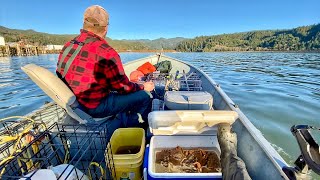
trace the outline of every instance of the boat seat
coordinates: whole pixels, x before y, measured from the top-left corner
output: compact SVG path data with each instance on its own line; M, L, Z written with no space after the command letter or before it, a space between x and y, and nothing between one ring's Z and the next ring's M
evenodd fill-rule
M212 108L213 102L213 98L211 94L205 91L167 91L164 97L165 105L168 109L175 110L211 110Z
M201 134L210 132L215 131L216 125L221 124L228 124L232 125L238 117L238 113L234 111L216 110L215 111L209 110L170 110L168 111L156 111L150 112L148 116L148 120L150 131L153 135L162 135L185 134L189 134L187 135L196 134Z
M38 85L51 99L64 109L66 110L67 114L77 121L81 124L91 124L111 118L113 116L109 116L104 118L94 118L77 107L79 106L78 102L74 94L64 82L50 71L42 67L38 66L34 64L29 64L22 67L21 68L31 79L34 83Z

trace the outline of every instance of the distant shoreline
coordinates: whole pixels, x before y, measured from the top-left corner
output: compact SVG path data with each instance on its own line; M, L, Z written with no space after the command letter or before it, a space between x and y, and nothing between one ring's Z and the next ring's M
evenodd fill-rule
M224 51L206 52L183 52L172 50L136 50L129 51L121 50L116 52L121 53L320 53L320 50L316 51ZM60 53L53 52L52 53L38 54L39 55L57 54L59 54ZM8 57L6 56L1 56L0 54L0 57ZM17 57L15 56L9 56L12 57Z
M119 40L106 38L107 42L115 49L119 52L161 52L160 48L167 49L163 52L247 52L271 52L294 53L320 53L320 40L318 35L320 31L320 24L313 24L315 25L301 26L296 28L280 30L264 30L244 32L203 36L199 36L192 38L185 38L181 37L171 38L160 38L152 40L147 39L125 40ZM22 30L12 29L0 26L0 54L24 54L29 55L43 53L40 51L45 51L56 45L62 45L74 38L77 34L71 35L59 35L43 33L30 30ZM1 47L1 45L7 46L5 44L9 45L11 49L15 49L16 44L20 44L20 49L23 51L15 50L10 53L6 52L7 47ZM30 47L33 52L32 53L25 47Z
M163 52L173 52L174 53L178 51L172 50L115 50L119 53L126 52L154 52L158 53Z
M129 52L138 53L146 53L151 52L158 53L163 52L168 53L217 53L221 52L226 53L226 52L235 53L255 53L259 52L264 53L320 53L320 50L308 51L218 51L200 52L186 52L182 51L168 50L135 50L130 51L120 50L122 51L117 51L118 53L122 53L126 52L131 53Z

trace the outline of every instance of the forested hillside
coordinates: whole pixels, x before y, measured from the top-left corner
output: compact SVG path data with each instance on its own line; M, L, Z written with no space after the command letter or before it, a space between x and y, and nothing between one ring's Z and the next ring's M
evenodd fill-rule
M62 35L52 34L37 32L33 30L23 30L11 29L1 26L0 27L0 36L4 37L6 42L16 42L23 41L30 44L39 45L45 45L52 44L61 45L70 40L76 36L76 34L70 34ZM186 38L173 38L169 39L161 38L154 40L114 40L107 38L108 43L116 49L121 51L130 50L150 50L163 49L161 48L168 49L173 49L182 41Z
M76 35L60 35L43 33L37 32L33 30L23 30L11 29L1 26L0 27L0 36L4 37L6 42L18 42L22 40L27 42L28 43L40 45L55 44L63 44L67 41L72 39Z
M176 48L179 43L185 40L187 40L186 38L178 37L174 38L170 38L168 39L164 38L160 38L153 40L146 39L132 40L124 40L126 41L135 42L139 42L143 43L150 49L160 49L171 50Z
M320 24L316 24L318 25L304 26L288 30L275 30L255 31L239 33L217 35L211 36L202 36L191 39L180 38L182 37L168 39L162 38L151 40L146 39L136 40L113 40L107 37L107 41L116 49L121 51L132 50L138 50L138 51L162 49L169 50L173 50L185 52L203 52L226 51L320 51ZM52 34L37 32L33 30L21 30L11 29L1 26L0 27L0 36L3 36L7 42L17 42L22 40L27 43L36 45L63 44L77 35L70 35L72 34L62 35Z
M276 51L291 51L320 50L320 24L316 24L318 25L304 26L288 30L276 30L256 31L240 33L218 35L212 36L203 36L181 42L176 48L177 51L190 52L202 52L225 51L259 51L263 50L265 51L269 50Z
M1 26L0 27L0 36L4 37L6 42L18 42L22 40L23 41L30 44L37 45L47 45L49 44L62 45L66 42L78 35L74 34L70 34L62 35L52 34L37 32L33 30L21 30L11 29ZM148 49L146 45L140 42L134 42L118 40L113 40L109 38L107 38L108 43L109 43L115 48L118 50L143 50Z

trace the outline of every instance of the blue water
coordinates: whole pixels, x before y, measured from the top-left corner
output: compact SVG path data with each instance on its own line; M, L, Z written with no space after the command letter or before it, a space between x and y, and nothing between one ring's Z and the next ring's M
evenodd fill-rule
M200 68L217 82L229 96L240 108L244 113L261 132L265 137L288 163L291 165L299 154L297 143L289 131L290 127L295 124L306 124L320 126L320 54L314 53L233 53L167 53L166 55L186 61ZM54 71L57 59L57 55L42 55L33 57L22 57L0 58L0 118L15 115L24 115L40 107L46 101L51 101L19 68L22 66L31 63L37 64ZM148 53L120 53L123 63L152 54Z

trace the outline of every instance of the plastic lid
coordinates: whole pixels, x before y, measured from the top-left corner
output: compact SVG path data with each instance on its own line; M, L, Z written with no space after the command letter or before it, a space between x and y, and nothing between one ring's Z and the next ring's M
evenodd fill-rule
M185 134L183 135L190 134L190 135L197 134L213 134L209 132L215 132L217 124L224 123L232 124L238 117L237 112L233 111L208 110L182 110L180 111L154 111L148 114L148 120L151 134L152 133L155 135L166 135Z

